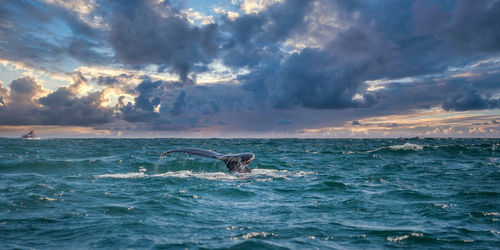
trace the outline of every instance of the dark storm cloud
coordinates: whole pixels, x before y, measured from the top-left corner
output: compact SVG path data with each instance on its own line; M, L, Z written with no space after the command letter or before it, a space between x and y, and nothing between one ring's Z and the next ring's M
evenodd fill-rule
M43 88L40 84L36 82L34 78L28 77L22 77L11 82L10 86L10 90L6 89L0 89L0 93L3 93L4 104L0 112L0 124L7 125L20 125L36 123L36 119L32 115L36 113L37 102L34 98L35 95L43 92Z
M473 110L490 109L499 108L500 100L498 99L488 98L487 95L483 95L479 94L476 90L472 89L466 89L461 91L455 96L446 102L442 105L443 109L448 110L464 111L469 110Z
M129 122L149 122L160 116L155 110L155 107L160 104L161 97L161 93L165 91L165 86L162 81L153 81L150 79L144 79L135 89L138 94L134 99L135 103L133 104L129 102L124 106L120 108L122 119Z
M243 88L254 92L256 99L264 98L275 108L291 108L299 106L317 109L336 109L368 107L376 103L376 96L368 94L363 94L360 88L368 73L376 71L374 62L382 61L383 57L391 54L391 42L361 25L342 31L323 48L307 48L290 56L276 48L276 43L284 40L313 25L307 17L311 8L309 1L287 1L282 4L277 4L258 14L246 15L228 23L229 27L235 30L233 39L226 44L227 56L223 58L225 63L234 66L251 66L251 71L248 75L240 76L239 80L244 82ZM353 98L358 94L363 98ZM296 10L291 12L285 11L291 9Z
M6 106L4 111L9 113L13 116L15 116L10 119L16 120L17 119L24 119L21 117L17 117L17 111L21 111L25 110L29 113L30 112L34 112L34 107L38 106L37 105L37 101L33 98L37 95L43 93L43 89L42 85L35 81L35 79L31 77L23 77L15 80L11 82L9 96L5 99L8 99L8 103ZM9 117L3 117L7 120L9 120Z
M192 27L186 19L181 16L179 12L171 7L168 2L158 4L153 1L125 1L109 5L113 8L113 13L109 20L111 27L109 40L118 58L126 64L141 67L154 64L159 66L161 71L170 66L180 77L181 81L185 82L195 63L208 63L215 54L216 50L215 38L218 25L213 24L200 27Z
M151 122L160 118L160 106L163 110L172 102L174 106L170 111L169 115L178 115L182 114L183 107L185 106L185 93L181 92L176 99L170 100L167 101L168 96L173 90L183 87L183 82L177 81L167 81L157 80L155 81L148 77L143 77L143 81L130 92L137 95L134 99L134 103L129 102L120 107L121 117L124 120L130 122ZM118 78L110 77L98 79L101 83L106 82L110 84L116 84Z
M138 94L133 103L131 102L124 104L122 99L119 109L120 113L120 119L134 123L140 123L141 128L145 129L160 130L173 130L192 129L214 125L220 125L220 122L231 123L236 119L241 119L237 113L255 109L256 104L250 94L239 86L232 84L213 84L209 86L199 86L195 85L180 87L178 82L160 81L156 81L146 78L133 90ZM229 115L226 117L227 114L236 114L236 116Z
M234 34L234 38L237 43L245 44L253 42L263 44L271 44L287 38L296 28L302 24L305 16L310 9L310 4L314 1L306 0L290 0L273 5L257 14L247 14L227 23Z
M436 72L442 72L450 66L460 65L469 60L468 58L461 58L447 51L445 41L429 35L421 35L416 31L414 19L421 15L412 13L412 2L404 1L385 1L381 4L371 1L353 1L349 3L340 0L337 5L345 18L350 18L349 29L341 31L330 43L329 48L325 48L325 52L336 55L343 61L350 61L356 64L364 64L367 68L363 73L363 80L368 80L382 78L396 78L414 76L419 76ZM359 18L352 18L353 13L359 13Z
M294 0L276 4L257 14L245 14L231 22L227 17L221 27L222 30L231 34L230 37L225 37L221 42L222 49L221 53L225 64L234 67L254 66L265 60L271 60L282 57L278 43L286 39L303 24L305 16L310 8L312 1Z
M119 83L119 81L118 77L108 76L99 76L97 79L97 83L102 86L110 86L115 85Z
M353 121L352 122L353 127L354 126L358 126L362 124L358 121L356 120L355 120Z
M236 103L241 102L246 99L243 92L240 87L230 85L222 84L215 86L201 86L191 85L185 86L181 81L167 81L157 80L155 81L148 77L143 77L143 81L130 92L137 95L134 99L134 102L120 103L124 98L119 99L120 118L129 122L133 122L170 123L172 118L184 115L192 115L197 116L210 115L215 114L221 111L232 111L238 108ZM104 77L97 79L102 86L111 86L116 87L122 79L119 77ZM212 98L217 95L220 98Z
M287 125L291 125L294 123L288 120L282 119L278 119L277 121L276 119L276 124L281 125L285 125L283 126Z
M500 50L500 21L498 17L500 14L500 3L497 1L468 1L464 0L456 2L456 6L452 11L446 10L450 8L448 3L440 1L418 1L414 6L415 21L417 31L422 34L432 34L438 38L444 39L450 47L464 53L470 54L476 52L495 52Z
M0 107L0 111L5 105L4 100L5 97L6 99L7 93L7 89L3 88L2 85L3 84L0 80L0 105L1 103Z
M274 108L291 108L295 106L322 109L334 109L368 107L376 103L376 96L363 94L361 98L355 99L365 78L365 74L373 67L373 62L380 58L383 52L390 50L390 43L385 43L384 39L372 31L367 31L357 27L340 32L338 36L327 44L324 48L308 48L289 56L281 55L277 52L271 56L263 56L259 59L266 59L253 67L251 73L239 78L244 84L244 88L252 91L258 96L267 96ZM290 29L288 35L309 25L302 21L284 29ZM303 14L298 16L300 21L304 18ZM262 37L268 31L262 31ZM275 8L281 7L278 4Z
M74 58L85 64L105 64L117 62L134 67L144 67L150 65L157 65L161 71L171 67L175 73L179 74L182 82L190 84L194 80L188 79L188 75L192 70L199 71L208 70L203 65L210 62L216 54L217 25L213 24L200 27L196 27L190 24L185 16L177 10L171 7L169 2L143 1L131 1L119 2L103 1L96 5L92 13L88 14L89 18L93 17L102 18L111 29L93 26L81 19L78 14L57 5L36 1L4 1L0 7L0 36L3 42L0 48L0 58L23 63L33 67L43 67L53 70L69 56Z
M133 83L132 82L133 78L138 76L131 74L120 74L122 75L111 76L107 75L103 76L103 75L91 78L93 79L90 80L94 81L106 91L110 91L132 95L136 95L137 92ZM180 83L177 84L180 85Z
M277 74L268 81L267 91L273 102L273 105L278 108L289 108L297 105L305 107L322 109L331 108L343 108L369 106L374 102L374 98L367 95L363 101L352 100L361 82L359 78L364 69L365 65L355 66L346 65L338 61L335 57L325 56L323 51L314 49L304 49L300 53L292 55L281 67Z
M475 45L475 57L469 57L470 50L451 45L461 35L453 35L463 18L480 10L487 12L484 23L472 22L466 32L474 35L474 30L489 30L496 34L494 26L499 22L490 17L498 5L488 7L484 1L477 4L483 6L467 10L462 2L451 3L419 1L388 1L380 4L369 1L318 1L324 14L337 13L347 28L337 29L320 48L306 48L292 54L281 49L282 43L287 39L297 36L309 28L319 25L311 20L312 4L308 1L285 1L256 14L243 15L233 21L226 18L218 25L220 48L217 55L223 59L224 64L235 68L247 67L251 73L237 77L243 89L221 85L187 89L183 92L176 92L157 99L149 96L143 109L137 104L127 107L132 111L150 118L155 128L174 128L176 122L186 125L187 121L193 122L190 127L202 126L200 118L207 115L218 116L222 111L227 113L258 109L261 115L255 118L252 127L262 119L267 120L271 115L270 109L275 108L287 110L303 107L311 109L357 109L358 116L395 114L419 108L428 108L439 106L452 111L467 108L482 109L495 107L495 99L487 99L485 93L499 91L496 81L489 79L452 80L439 80L423 76L445 72L451 67L461 67L490 55L480 53L487 50ZM372 92L366 91L365 81L383 78L396 78L415 77L420 79L410 83L400 82L385 85L383 90ZM483 97L473 106L466 106L474 95L459 94L458 90L466 88L475 82L479 84L477 94ZM475 43L485 45L495 41L495 35L484 36L485 41ZM152 107L161 104L160 113L152 112ZM272 125L262 124L261 130L272 129ZM219 120L227 124L235 124L234 120ZM245 105L241 105L241 97L246 97ZM292 117L290 123L301 124ZM434 20L433 25L427 22L427 18ZM212 96L223 97L223 102ZM249 129L244 122L239 126ZM234 92L222 91L226 87ZM157 63L170 57L158 59Z
M496 107L498 100L482 97L472 92L457 95L457 90L465 84L447 79L445 83L424 78L412 84L390 84L382 91L378 91L371 95L364 91L364 81L381 78L417 77L435 73L444 73L451 67L461 67L476 60L491 56L482 52L498 52L500 47L490 46L499 43L500 32L497 27L500 21L496 16L500 2L477 2L475 7L467 8L470 2L465 1L446 5L439 2L416 1L411 9L411 3L403 1L388 1L381 5L370 1L340 1L337 6L344 17L353 16L345 13L359 13L359 19L350 19L350 28L342 31L321 49L305 49L289 57L277 66L272 65L265 69L259 68L245 77L246 88L270 96L276 107L289 107L295 105L312 108L325 108L332 109L356 107L361 108L373 106L382 108L382 103L394 103L390 106L383 106L387 111L398 111L409 110L428 105L441 105L444 101L443 107L450 110L465 109L487 109ZM483 79L469 79L481 83L481 93L488 90L494 92L500 89L495 79L494 84L486 84ZM423 23L421 15L427 14L436 20L436 26L432 27ZM479 20L470 21L462 31L460 24L480 13L485 13ZM473 46L466 48L460 45L459 38L464 39L464 43ZM477 31L484 31L487 35L477 37ZM363 94L362 100L353 98L357 94ZM472 52L476 52L474 57L468 56ZM257 83L250 79L259 79Z
M76 76L76 81L68 87L60 87L55 91L45 96L46 92L38 82L33 77L24 77L14 80L10 85L10 90L8 96L5 96L6 102L4 106L0 111L0 124L7 125L69 125L84 126L108 123L113 121L113 111L108 108L103 108L100 106L103 101L102 92L93 92L79 98L74 91L84 78L79 78L82 76Z
M99 107L103 101L102 92L93 92L81 97L77 97L66 88L62 87L45 97L39 99L39 101L44 107L38 112L40 124L49 125L71 125L84 126L102 124L114 121L112 109Z
M498 72L490 74L486 73L471 79L465 78L443 78L441 77L416 79L410 82L396 82L385 84L383 89L377 90L377 94L380 98L378 104L369 109L368 115L392 115L418 109L429 109L433 107L441 107L446 110L453 111L458 111L488 109L498 108L498 99L492 97L492 93L500 91L500 87L497 83L500 76Z
M173 107L170 112L173 115L181 115L184 111L184 109L187 103L186 102L186 95L185 91L181 91L179 95L177 96L173 105Z
M360 125L358 120L368 116L395 114L436 107L456 111L499 108L498 62L487 62L500 54L500 1L363 1L291 0L275 4L255 14L240 14L238 18L221 17L213 24L196 26L190 23L181 8L168 1L100 1L92 14L101 17L105 28L96 28L81 20L77 14L57 6L34 1L7 1L0 5L0 58L23 62L31 66L48 67L65 63L68 55L87 65L114 63L118 66L137 69L155 65L161 71L175 72L180 81L158 81L144 77L139 85L135 86L136 75L98 76L91 80L104 89L134 95L134 102L124 103L125 97L119 97L116 108L102 108L104 91L78 96L76 89L88 79L76 73L72 84L47 94L33 78L18 78L7 88L0 87L0 114L2 124L44 124L77 125L100 124L123 120L146 129L178 129L211 126L231 126L258 131L268 131L276 128L326 125L330 123ZM237 76L238 83L196 85L196 74L210 69L214 59L237 71L244 69L250 73ZM413 78L411 82L401 80L384 84L378 89L370 92L366 80ZM474 71L475 77L451 77L456 72ZM333 117L336 111L343 117ZM473 67L478 60L483 62Z
M90 39L82 38L76 38L72 39L67 48L66 52L73 57L83 62L91 64L103 64L107 63L112 62L111 58L101 53L96 51L96 49L106 46L101 42L94 41Z
M33 67L54 68L68 56L70 56L85 63L90 63L101 64L110 62L110 58L96 52L96 49L106 46L101 41L104 37L102 31L91 27L80 19L77 15L63 8L37 1L12 1L8 0L1 3L0 8L0 37L2 37L2 43L0 47L0 58L23 63Z

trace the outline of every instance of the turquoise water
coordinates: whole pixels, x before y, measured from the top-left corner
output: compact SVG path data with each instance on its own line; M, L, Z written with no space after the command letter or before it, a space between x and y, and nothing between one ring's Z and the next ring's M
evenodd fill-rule
M63 139L29 140L0 138L0 249L31 248L179 248L297 249L308 248L384 248L388 247L493 249L500 247L500 139L385 139L355 140L343 139L323 140L275 139ZM223 162L212 159L182 154L170 155L160 160L160 152L186 146L208 149L223 153L252 152L256 154L251 174L228 174Z

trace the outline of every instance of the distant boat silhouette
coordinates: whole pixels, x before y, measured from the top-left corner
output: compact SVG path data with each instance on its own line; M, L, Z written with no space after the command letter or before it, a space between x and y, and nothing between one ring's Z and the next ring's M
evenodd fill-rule
M34 139L39 138L34 132L32 129L31 131L30 131L27 133L22 135L22 138L27 139Z

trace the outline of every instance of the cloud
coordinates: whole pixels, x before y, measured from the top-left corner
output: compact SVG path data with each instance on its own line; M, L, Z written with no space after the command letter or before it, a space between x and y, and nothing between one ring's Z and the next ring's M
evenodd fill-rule
M85 84L85 78L79 78L73 83L66 87L61 87L51 93L44 89L40 83L33 77L24 77L14 80L10 85L10 90L3 107L0 111L0 124L7 125L69 125L84 126L108 123L113 121L113 112L111 108L100 107L103 100L101 92L91 92L81 97L76 96L81 86Z
M252 97L251 93L234 84L226 83L197 86L199 85L182 86L179 82L163 81L159 80L155 81L149 78L146 78L134 89L136 96L133 101L126 103L120 103L120 98L118 107L119 111L119 118L132 123L141 123L144 129L157 130L179 130L183 128L200 128L208 126L220 126L220 122L233 125L235 121L241 113L253 109L257 106ZM251 122L246 126L252 126ZM215 96L219 98L212 98Z
M83 126L103 124L112 122L114 120L112 108L103 108L99 105L103 102L102 93L100 92L93 92L81 97L77 97L70 92L68 88L62 87L45 97L38 99L43 106L43 108L39 111L39 124L48 125L70 125Z
M290 121L285 119L279 119L275 121L277 122L276 123L279 125L285 125L283 126L287 125L291 125L294 123Z
M500 39L500 34L498 31L500 27L500 22L497 17L500 15L500 3L497 1L482 1L475 3L465 0L457 2L452 11L449 11L450 7L448 3L435 1L418 1L414 4L413 9L415 13L417 30L422 34L433 34L436 38L445 40L450 47L462 53L470 54L476 52L491 52L500 50L500 46L498 42Z
M365 118L410 113L422 110L443 109L450 112L457 111L495 109L499 107L499 20L500 1L404 1L388 0L383 3L362 0L348 1L311 0L269 1L243 1L238 13L217 9L218 17L191 7L186 8L174 1L133 1L115 2L84 0L70 3L48 0L44 2L7 1L0 6L0 60L26 65L70 78L70 84L59 88L46 77L41 78L55 91L45 90L41 81L31 77L19 77L6 87L0 85L0 115L2 124L38 124L104 126L123 123L126 128L153 130L198 130L219 128L263 132L352 125L371 126ZM379 129L394 128L396 123L386 122ZM444 133L446 127L441 127L438 133Z
M105 45L100 42L97 42L90 39L79 38L75 38L70 41L66 52L71 56L83 62L96 65L103 64L112 63L112 56L97 50L99 48L105 47Z
M240 9L246 14L256 14L277 3L281 3L284 1L282 0L244 0L240 5Z
M134 98L135 103L133 105L130 101L124 106L120 108L122 119L129 122L149 122L160 116L155 110L155 109L160 103L161 94L165 88L165 84L161 81L153 81L150 79L146 79L138 85L135 89L139 94Z
M3 89L0 91L3 95L2 99L4 104L0 110L0 123L6 125L20 125L33 123L37 120L31 114L36 114L36 110L39 106L36 100L36 96L38 96L45 91L40 83L33 78L28 76L26 77L19 78L11 82L9 89Z
M183 112L187 104L186 101L186 95L185 91L181 91L180 93L175 100L173 107L170 112L171 114L175 116L177 115L181 115Z
M0 109L2 109L5 105L4 99L5 99L8 93L8 90L2 87L3 82L1 80L0 83Z
M194 64L199 63L207 64L211 61L216 52L215 37L218 25L210 24L199 27L190 25L187 19L166 2L144 1L132 2L128 1L112 4L113 13L109 18L110 28L109 41L118 59L125 64L137 67L144 67L152 64L159 66L161 71L168 67L172 67L174 71L179 75L182 82L186 82Z
M245 88L253 91L257 95L261 95L269 97L273 106L277 108L290 108L297 106L320 109L339 109L344 108L369 106L376 102L374 96L366 95L360 99L354 99L361 84L360 76L365 69L365 65L354 66L346 64L318 49L305 49L298 53L291 55L278 69L266 68L255 71L246 76L239 78L245 81Z
M54 70L60 67L59 63L65 61L67 62L67 58L74 58L83 62L100 63L110 62L110 58L97 52L96 49L106 46L100 42L103 32L99 29L95 29L78 17L75 12L68 12L67 9L56 5L33 1L5 1L0 8L0 32L3 42L0 48L0 58L16 62L22 62L26 65L37 68L42 68Z
M500 100L498 99L489 98L485 95L478 94L476 90L472 89L465 89L460 92L450 100L443 103L442 107L446 110L464 111L469 110L491 109L500 108Z
M245 14L233 19L226 18L220 26L221 31L231 34L222 40L222 49L221 53L224 63L229 66L238 67L242 67L246 66L253 67L263 60L267 60L279 58L283 56L278 43L283 41L296 30L300 27L303 22L305 15L310 8L311 1L290 0L271 4L270 6L257 13L253 12L249 14Z

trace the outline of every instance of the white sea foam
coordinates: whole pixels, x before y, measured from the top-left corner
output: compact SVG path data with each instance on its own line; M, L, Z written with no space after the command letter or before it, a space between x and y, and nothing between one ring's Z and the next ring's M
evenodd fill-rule
M409 235L403 235L401 236L391 237L387 237L387 240L393 242L398 242L406 239L410 237Z
M500 216L500 213L496 212L483 212L483 215L486 216Z
M414 232L409 235L407 234L399 236L393 237L387 237L387 240L393 242L399 242L404 240L410 237L410 236L415 237L421 237L424 235L421 233L416 233Z
M187 178L196 178L212 180L233 180L238 179L238 176L227 173L221 172L193 172L189 170L184 170L182 171L178 171L166 172L164 173L151 175L151 177L166 177Z
M451 204L439 203L435 203L434 206L436 207L440 207L444 209L446 209L451 208L456 206L456 204L453 204L449 203Z
M131 173L121 174L108 174L96 175L93 177L100 178L119 178L123 179L132 178L141 178L147 176L142 172L137 172L139 173L133 172L129 172Z
M43 196L39 198L40 200L55 201L56 199L48 197L45 197Z
M389 146L390 149L395 150L408 150L419 151L423 149L423 146L416 144L408 143L408 142L402 145L397 145Z
M285 170L263 169L253 169L252 173L238 173L216 172L193 172L189 170L178 171L168 172L165 173L152 175L151 177L168 177L187 178L191 177L203 179L214 180L234 180L241 179L258 178L255 180L263 181L267 181L278 178L287 179L291 176L296 176L298 177L306 175L313 174L313 172L306 172L300 171L296 173Z
M303 176L316 174L316 172L312 171L299 171L294 174L296 176Z
M249 232L251 233L244 234L241 238L246 240L251 239L257 237L262 238L266 238L270 236L275 237L278 235L274 233L260 232Z
M143 172L134 172L123 174L108 174L96 175L93 177L100 178L143 178L147 177L154 178L164 177L185 178L196 178L212 180L230 180L247 179L254 178L258 181L269 181L275 179L283 179L288 180L292 177L303 177L303 176L315 174L315 172L297 171L299 172L290 172L286 170L262 169L253 169L252 173L239 173L217 172L195 172L188 170L175 171L171 171L159 174L147 175Z

